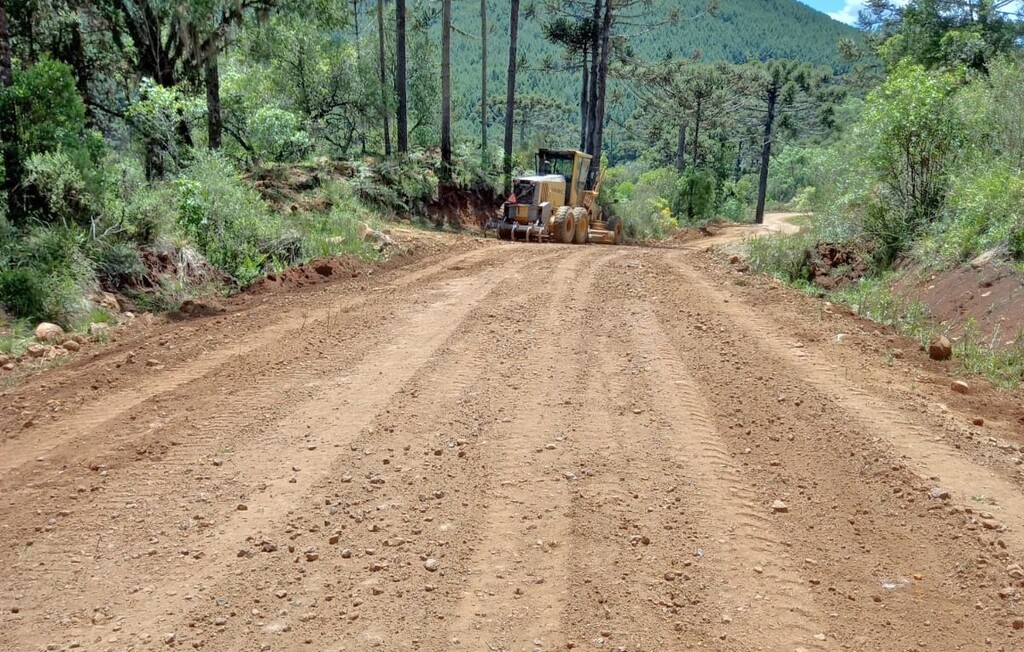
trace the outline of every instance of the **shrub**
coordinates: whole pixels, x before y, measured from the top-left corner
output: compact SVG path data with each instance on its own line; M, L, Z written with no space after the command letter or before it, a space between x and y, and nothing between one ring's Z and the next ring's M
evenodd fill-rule
M283 162L294 162L309 154L312 149L312 142L307 132L302 129L299 117L289 111L275 107L259 107L249 118L247 124L250 139L249 143L255 155L264 161Z
M26 163L24 182L30 194L38 199L47 221L59 221L66 224L79 220L87 221L90 214L89 200L85 192L85 181L80 171L75 167L65 152L59 150L51 152L33 154Z
M870 139L872 146L868 159L886 191L885 199L876 202L866 218L865 226L869 233L878 240L883 259L888 262L917 236L922 226L938 217L948 188L949 173L965 135L965 127L951 100L956 80L951 75L927 71L920 66L901 64L878 89L870 94L865 115L866 131L861 135Z
M98 242L93 248L93 259L97 278L104 287L116 289L135 285L147 274L147 269L143 263L139 251L133 243L121 241Z
M45 291L39 273L29 268L15 268L0 271L0 306L9 313L18 317L33 319L43 319L47 312Z
M744 242L751 267L755 272L771 275L788 282L810 281L811 277L810 263L812 250L816 241L811 234L800 233L791 235L772 235L747 238Z
M717 180L711 172L704 170L699 170L690 169L681 175L675 185L674 192L671 197L672 212L679 218L685 217L690 222L703 222L709 220L714 215L716 200L716 190Z
M241 285L246 285L275 264L292 262L301 257L301 251L294 251L295 238L283 232L280 216L271 212L256 190L243 182L237 172L227 160L216 154L203 153L173 182L177 192L177 223L186 236L195 244L211 264L230 275Z

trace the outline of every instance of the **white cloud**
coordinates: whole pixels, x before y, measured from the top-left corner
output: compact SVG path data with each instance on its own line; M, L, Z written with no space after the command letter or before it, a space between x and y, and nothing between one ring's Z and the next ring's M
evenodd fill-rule
M858 19L858 13L865 7L864 0L846 0L843 8L834 12L828 12L829 16L838 21L851 25L855 25ZM906 5L908 0L895 0L893 4L900 6Z
M828 13L829 16L838 21L852 25L857 22L858 12L864 8L864 4L862 0L845 0L844 6L838 11Z

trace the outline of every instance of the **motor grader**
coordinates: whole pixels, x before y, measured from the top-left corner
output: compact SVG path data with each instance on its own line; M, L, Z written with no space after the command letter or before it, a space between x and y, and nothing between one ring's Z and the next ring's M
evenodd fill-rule
M536 156L536 174L516 177L513 181L512 193L503 205L501 217L496 224L498 239L510 240L584 244L590 242L618 245L624 243L623 228L620 218L612 216L605 220L597 201L601 179L588 188L592 156L579 151L540 149Z

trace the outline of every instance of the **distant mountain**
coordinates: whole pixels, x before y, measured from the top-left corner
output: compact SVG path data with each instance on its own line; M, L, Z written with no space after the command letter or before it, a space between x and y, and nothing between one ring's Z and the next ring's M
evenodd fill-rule
M653 28L635 27L629 43L635 55L646 60L699 57L706 61L725 60L738 63L756 59L789 58L830 66L838 72L845 68L837 52L838 40L854 37L858 31L795 0L722 0L717 14ZM558 66L563 62L561 50L544 39L543 26L552 17L544 11L544 3L538 0L522 0L519 57L529 65L520 71L518 93L541 95L563 102L570 107L578 107L580 78L576 72L539 70L547 64ZM454 0L453 5L453 86L455 113L459 131L467 136L477 133L480 81L480 21L479 0ZM508 52L509 0L488 0L489 26L488 39L489 95L504 95ZM696 14L705 3L698 0L653 0L649 23L661 22L670 10L678 9L684 17ZM624 119L628 106L611 107L612 119ZM575 117L566 115L566 125L573 125Z

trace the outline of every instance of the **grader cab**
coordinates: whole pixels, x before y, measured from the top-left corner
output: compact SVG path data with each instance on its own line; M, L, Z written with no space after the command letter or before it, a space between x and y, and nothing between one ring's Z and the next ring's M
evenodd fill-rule
M497 235L502 240L543 241L570 244L584 244L591 242L610 244L623 244L623 223L616 217L612 216L605 220L597 199L601 183L601 178L589 188L591 156L575 150L558 150L540 149L536 157L536 174L514 178L512 193L503 205L501 218L497 224Z

